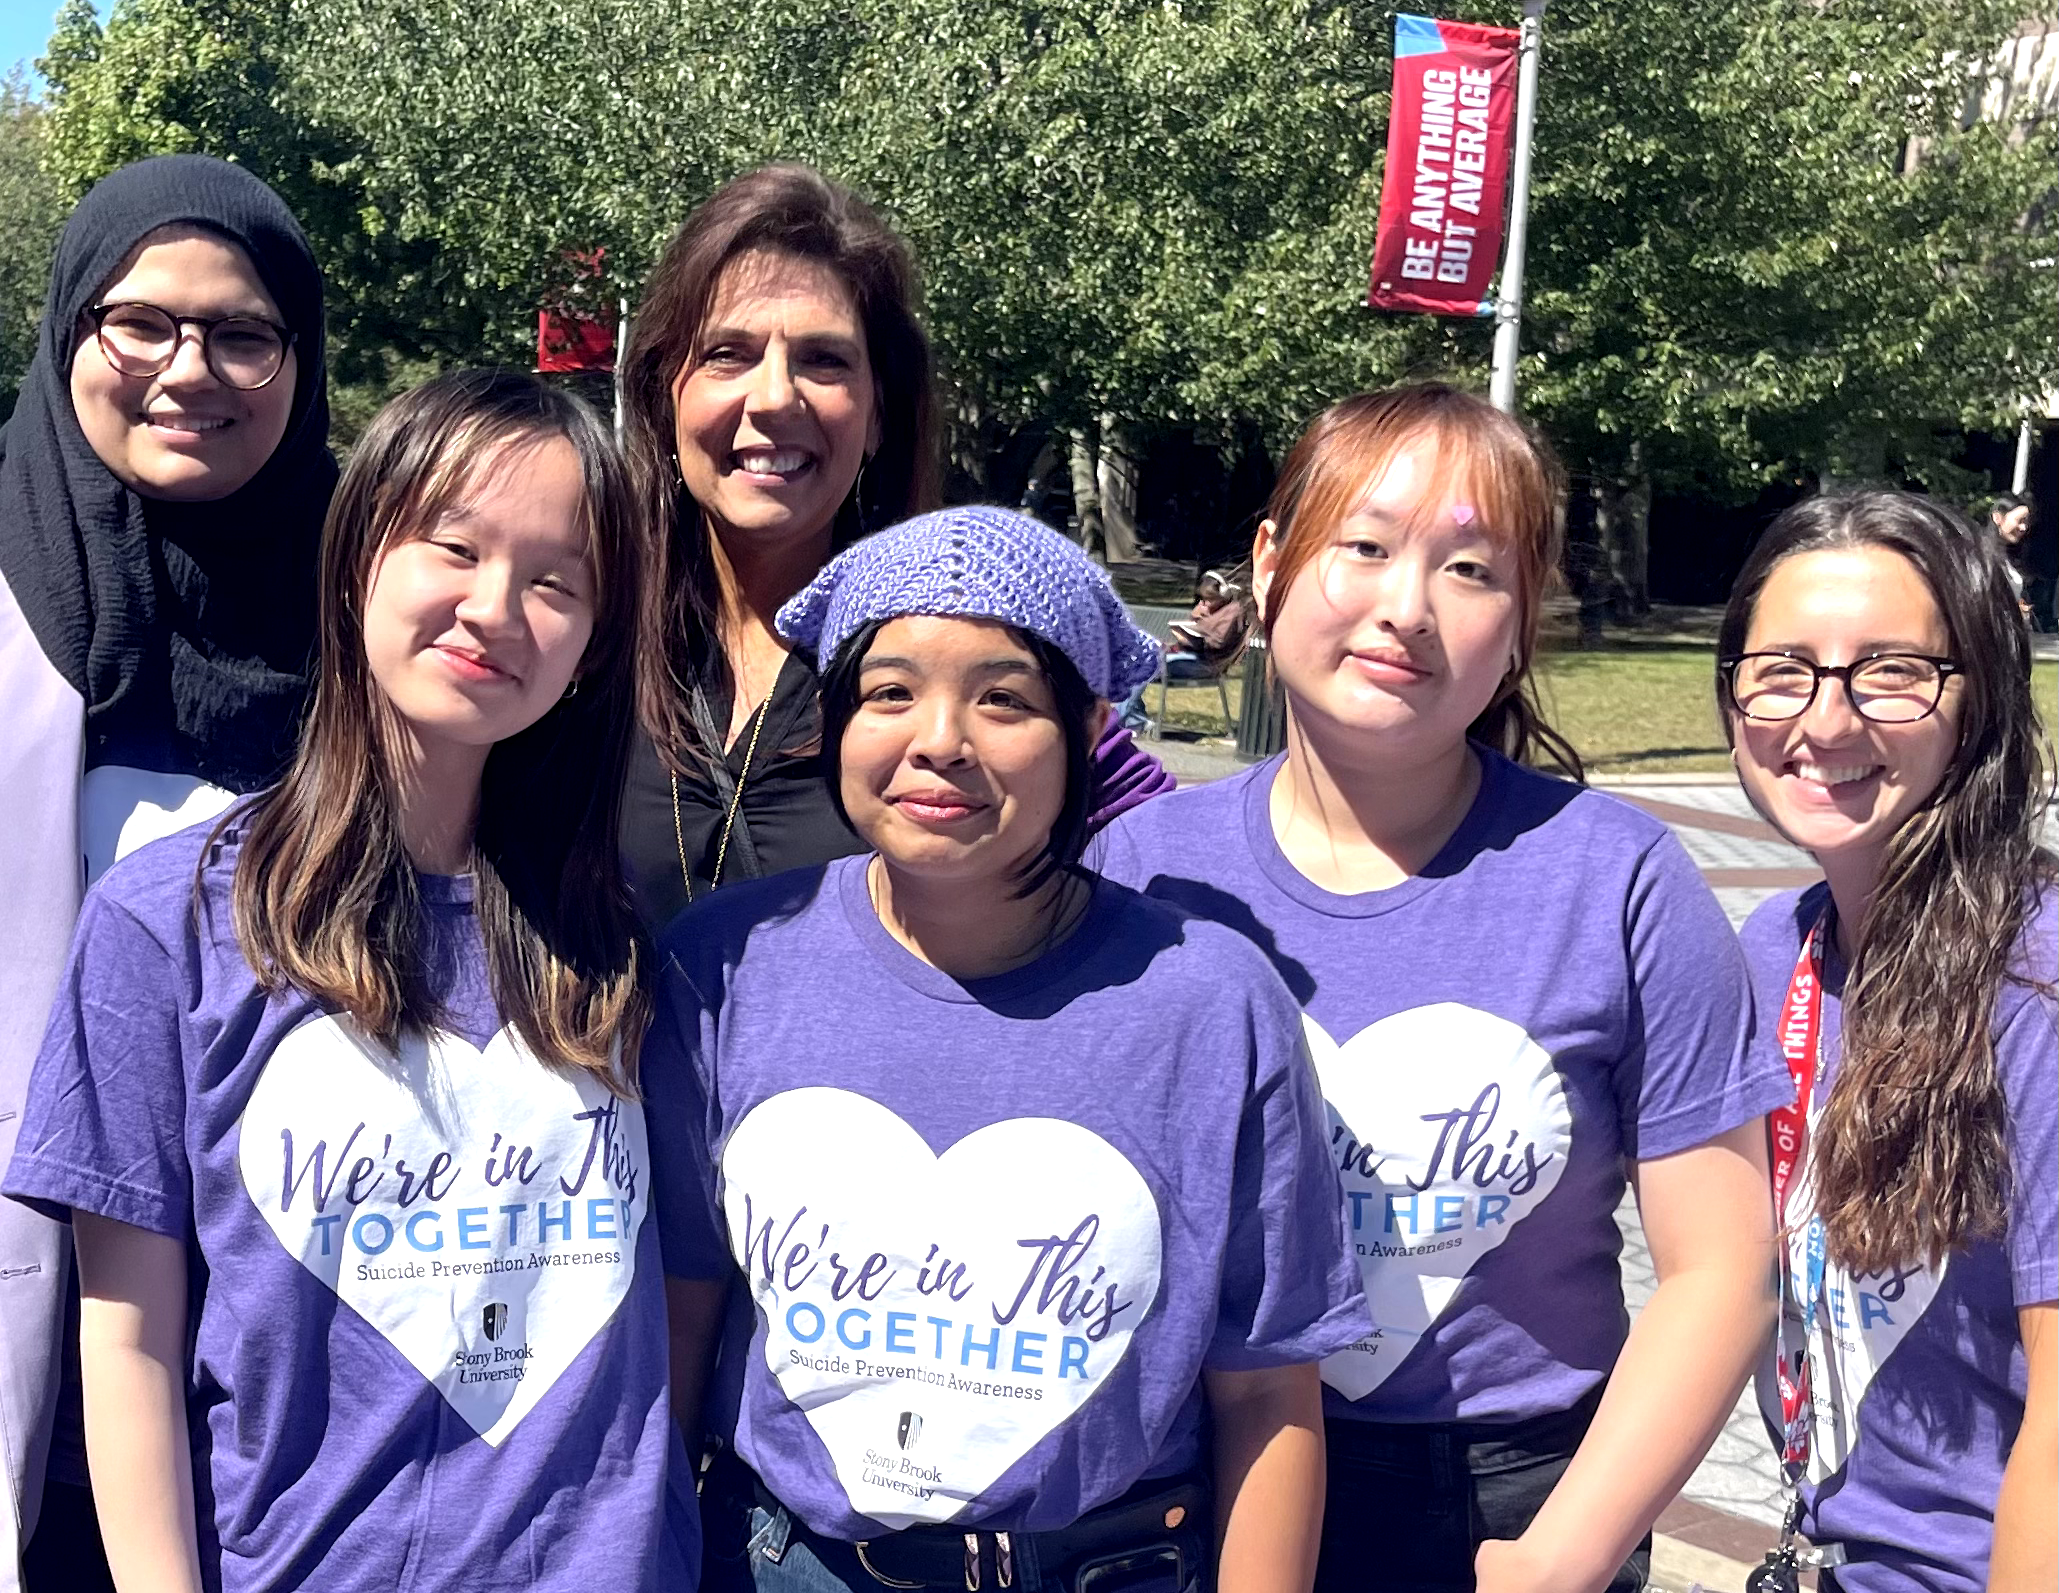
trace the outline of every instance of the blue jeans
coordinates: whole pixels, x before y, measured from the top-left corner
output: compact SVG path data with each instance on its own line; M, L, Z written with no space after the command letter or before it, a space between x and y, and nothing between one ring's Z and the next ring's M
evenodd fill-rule
M1175 682L1213 679L1215 672L1195 653L1170 650L1165 656L1165 674L1168 682ZM1132 729L1138 728L1146 722L1145 693L1157 682L1155 677L1137 687L1121 705L1119 715L1121 724Z
M787 1593L839 1593L846 1589L879 1585L860 1566L852 1549L836 1557L837 1565L827 1564L808 1543L793 1538L791 1520L784 1511L773 1512L754 1504L749 1511L742 1561L719 1561L712 1553L704 1560L701 1593L742 1593L746 1590L783 1590Z

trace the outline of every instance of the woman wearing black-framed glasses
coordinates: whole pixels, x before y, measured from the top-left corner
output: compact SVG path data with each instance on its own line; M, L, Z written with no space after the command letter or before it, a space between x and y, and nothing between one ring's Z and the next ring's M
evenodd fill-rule
M1799 718L1811 708L1826 679L1838 680L1855 714L1875 724L1913 724L1938 710L1947 681L1962 670L1953 659L1908 652L1873 652L1844 665L1823 665L1797 652L1758 652L1723 657L1718 663L1731 706L1746 719L1761 722L1782 722Z
M266 784L289 754L308 693L319 531L337 475L328 447L321 274L285 203L248 170L203 156L141 161L104 178L74 211L59 243L34 360L0 440L0 697L8 715L0 774L0 877L7 891L9 954L0 960L0 1159L12 1149L28 1074L58 982L84 885L145 841L215 815L234 795ZM0 1501L0 1586L108 1587L84 1461L79 1390L60 1391L60 1343L69 1310L106 1320L88 1278L82 1306L67 1306L67 1227L51 1215L0 1199L0 1456L12 1501ZM118 1511L107 1537L126 1537L129 1554L154 1524Z
M2059 1151L2058 860L2039 843L2053 772L2031 689L2029 648L1999 544L1933 501L1903 492L1871 491L1808 500L1774 521L1740 575L1719 635L1719 698L1742 784L1758 811L1819 863L1825 883L1767 901L1742 929L1766 1053L1788 1065L1795 1099L1773 1118L1772 1178L1784 1236L1783 1321L1759 1391L1775 1447L1796 1490L1789 1520L1812 1543L1828 1593L1963 1593L2052 1586L2059 1559ZM1777 1553L1789 1574L1801 1563L1791 1538Z

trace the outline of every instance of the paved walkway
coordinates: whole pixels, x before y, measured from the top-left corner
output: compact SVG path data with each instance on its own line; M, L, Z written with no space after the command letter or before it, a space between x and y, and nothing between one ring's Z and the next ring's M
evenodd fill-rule
M1744 1577L1770 1542L1781 1515L1780 1485L1765 1430L1748 1386L1704 1462L1660 1522L1654 1554L1654 1584L1673 1593L1698 1585L1708 1593L1742 1593ZM1635 803L1667 823L1688 849L1734 926L1768 896L1819 878L1812 862L1757 817L1733 778L1714 775L1595 779L1594 785ZM1164 741L1150 745L1184 784L1204 783L1241 768L1226 741ZM1650 1297L1656 1281L1633 1201L1627 1197L1617 1216L1625 1240L1622 1263L1626 1297L1633 1315Z
M1668 823L1696 862L1732 922L1738 926L1760 902L1779 891L1810 883L1820 877L1812 862L1756 816L1734 779L1595 781ZM1682 1492L1688 1501L1777 1527L1782 1503L1778 1474L1752 1390L1748 1386L1706 1459ZM1649 1298L1656 1281L1633 1202L1626 1200L1617 1217L1625 1239L1623 1262L1625 1292L1634 1313Z

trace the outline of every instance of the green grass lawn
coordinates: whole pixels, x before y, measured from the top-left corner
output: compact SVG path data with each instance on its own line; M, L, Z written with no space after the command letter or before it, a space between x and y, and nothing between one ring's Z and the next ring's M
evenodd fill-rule
M1548 721L1568 738L1592 771L1624 773L1687 772L1728 769L1729 761L1712 695L1712 650L1696 646L1630 646L1592 651L1555 651L1544 654L1539 672L1540 694Z
M1594 772L1625 774L1727 770L1728 760L1713 701L1711 651L1702 646L1632 643L1587 652L1568 650L1545 653L1538 673L1548 718L1570 740ZM1225 732L1215 687L1203 683L1172 686L1166 720L1168 728L1218 736ZM2041 661L2034 666L2035 699L2049 729L2059 700L2059 664ZM1233 675L1228 684L1233 715L1240 701L1240 681ZM1155 713L1159 698L1155 686L1147 694L1146 709Z

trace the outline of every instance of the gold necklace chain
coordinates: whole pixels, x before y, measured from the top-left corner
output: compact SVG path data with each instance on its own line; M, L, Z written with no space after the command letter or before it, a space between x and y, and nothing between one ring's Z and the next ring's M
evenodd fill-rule
M711 891L720 885L728 847L765 720L769 717L770 694L753 715L753 725L741 771L735 785L719 839L717 857L710 885ZM677 772L668 770L677 853L688 903L696 899L684 847Z

